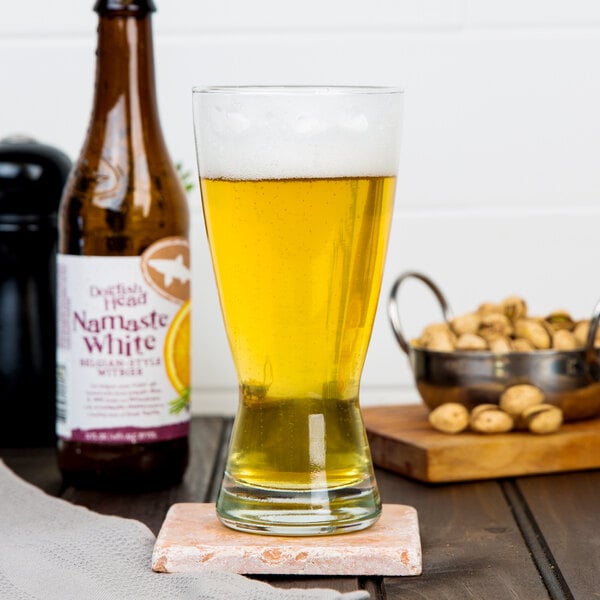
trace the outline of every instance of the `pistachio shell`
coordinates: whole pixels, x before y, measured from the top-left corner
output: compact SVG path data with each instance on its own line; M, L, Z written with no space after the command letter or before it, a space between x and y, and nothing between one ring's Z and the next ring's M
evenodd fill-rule
M532 343L525 339L521 338L517 338L511 341L511 347L513 351L518 352L528 352L536 350Z
M459 403L453 402L448 402L439 406L430 412L428 419L430 424L437 430L445 433L449 433L453 434L458 433L466 429L469 423L469 413L465 406Z
M514 322L519 319L527 316L527 305L524 299L518 296L513 295L506 298L501 304L503 314L509 318L510 320Z
M455 350L486 350L488 347L486 340L479 336L471 333L463 333L457 340L455 346Z
M489 302L485 302L480 304L477 310L478 313L482 316L493 313L502 313L502 308L500 304Z
M488 410L498 410L498 405L490 403L485 403L474 406L471 410L470 415L470 419L473 419L482 412Z
M480 315L476 313L468 313L456 317L450 321L451 328L456 335L459 336L466 333L475 334L477 333L481 319Z
M552 347L556 349L563 350L570 350L574 349L578 347L577 341L575 335L570 331L566 329L558 329L554 334L552 340Z
M546 323L550 326L552 330L556 331L561 330L566 330L571 331L575 328L575 323L570 314L566 310L562 309L558 309L553 311L548 315L545 318Z
M515 336L521 338L528 340L536 349L547 349L551 347L551 336L542 324L538 321L534 319L519 319L515 324Z
M574 327L573 333L575 337L578 347L585 347L589 331L589 320L583 320L576 323Z
M538 434L546 434L555 432L559 430L563 422L563 414L561 409L555 406L546 404L536 406L532 406L525 410L522 416L528 427L529 431Z
M479 335L485 339L495 338L501 336L510 336L513 332L513 327L511 322L504 314L498 313L492 313L485 315L481 319L481 323L478 332Z
M587 340L589 332L590 322L588 319L584 320L578 321L575 325L573 332L577 342L577 347L585 347L587 344ZM597 328L594 344L596 348L600 346L600 327Z
M432 350L437 351L450 352L454 350L454 341L450 333L441 331L439 331L432 334L427 341L426 348Z
M501 353L506 353L512 350L510 338L502 336L502 337L491 338L488 342L489 349L494 352Z
M414 338L410 340L410 345L414 347L419 348L424 347L421 343L421 338Z
M491 434L494 433L504 433L512 430L514 424L511 416L507 413L497 407L494 409L482 410L474 417L470 421L470 426L472 430L481 433Z
M447 323L434 323L429 325L424 328L422 333L422 337L428 336L438 332L450 332L450 329Z
M520 417L525 410L530 407L541 404L545 399L545 395L538 387L528 384L519 384L507 388L501 395L499 401L499 407L515 418Z
M436 323L428 326L424 329L420 338L419 339L419 346L425 348L438 351L452 351L454 348L454 335L447 323Z

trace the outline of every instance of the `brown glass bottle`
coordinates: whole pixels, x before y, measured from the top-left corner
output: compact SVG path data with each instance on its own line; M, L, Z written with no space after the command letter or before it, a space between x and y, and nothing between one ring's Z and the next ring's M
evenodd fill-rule
M155 8L152 0L97 0L94 9L99 14L95 92L91 118L84 145L66 184L59 210L57 393L58 464L66 482L78 486L140 488L165 486L180 481L188 463L189 387L181 394L177 426L153 429L146 423L136 423L136 415L160 411L157 389L148 370L159 362L157 335L166 336L168 320L162 307L167 296L131 283L121 274L110 280L113 263L99 257L142 257L164 240L178 242L181 249L187 243L189 218L186 195L179 176L168 154L160 124L155 91L151 14ZM105 310L90 316L90 310L74 308L64 289L66 283L89 294L89 302L104 301ZM163 274L163 288L179 285L178 309L189 302L189 246L179 280ZM60 359L61 346L69 350L72 338L85 333L90 356ZM73 414L80 412L97 421L64 425ZM88 376L105 378L84 385L84 394L74 392ZM125 312L137 303L143 306L140 318ZM73 273L61 264L70 260L80 265ZM111 425L106 416L120 420L121 431ZM161 273L150 270L146 259L144 272L160 277ZM150 359L147 348L152 348L156 356ZM120 383L119 375L130 378ZM84 282L81 273L91 276Z

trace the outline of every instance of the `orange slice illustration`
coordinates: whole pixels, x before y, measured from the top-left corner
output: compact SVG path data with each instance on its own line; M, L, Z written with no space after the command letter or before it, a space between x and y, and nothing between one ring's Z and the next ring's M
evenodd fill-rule
M182 306L176 314L170 326L165 339L164 352L165 365L167 374L172 384L179 394L186 394L189 392L190 380L190 360L191 304L189 299Z

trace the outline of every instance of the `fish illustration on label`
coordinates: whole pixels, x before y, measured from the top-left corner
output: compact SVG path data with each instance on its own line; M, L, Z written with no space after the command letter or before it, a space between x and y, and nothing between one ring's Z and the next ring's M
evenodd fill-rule
M174 281L177 280L183 284L187 283L190 279L191 274L189 268L184 264L183 255L179 254L175 259L162 258L148 259L148 266L164 276L164 286L169 288Z
M144 277L151 287L162 296L178 304L183 304L190 296L190 290L191 272L189 243L185 238L179 237L164 238L148 247L141 257L141 269Z

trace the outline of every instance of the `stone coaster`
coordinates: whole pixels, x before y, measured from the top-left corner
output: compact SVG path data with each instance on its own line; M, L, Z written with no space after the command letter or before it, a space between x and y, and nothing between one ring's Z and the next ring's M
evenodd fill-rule
M368 529L339 535L300 537L284 536L269 536L238 532L222 525L216 516L214 503L180 503L172 505L167 514L156 541L152 558L152 570L159 572L197 572L217 570L242 574L348 575L408 576L421 574L422 569L421 545L417 513L413 506L384 504L380 519Z

